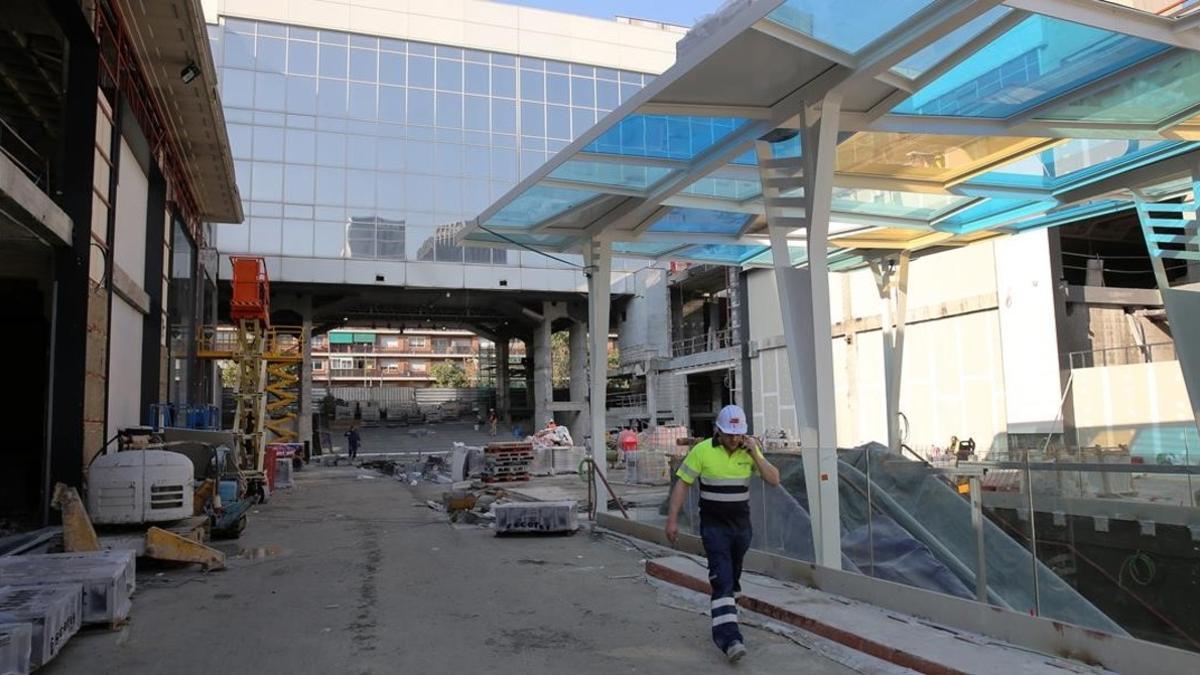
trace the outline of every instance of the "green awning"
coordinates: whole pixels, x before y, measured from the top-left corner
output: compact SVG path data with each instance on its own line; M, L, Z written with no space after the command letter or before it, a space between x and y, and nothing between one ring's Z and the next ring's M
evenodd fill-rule
M368 343L373 344L375 341L375 334L371 333L353 333L353 342L358 343Z
M329 344L352 344L354 334L342 332L331 332L329 335Z

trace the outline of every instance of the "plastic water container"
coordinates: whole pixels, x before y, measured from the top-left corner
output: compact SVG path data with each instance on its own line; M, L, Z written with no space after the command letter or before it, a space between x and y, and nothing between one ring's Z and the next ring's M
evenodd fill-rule
M227 504L231 503L237 499L238 484L236 480L222 480L219 484L218 491L222 504Z

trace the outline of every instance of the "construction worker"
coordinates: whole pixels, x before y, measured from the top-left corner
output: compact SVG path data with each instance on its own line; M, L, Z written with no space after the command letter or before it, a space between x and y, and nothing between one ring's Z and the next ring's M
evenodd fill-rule
M735 593L739 592L743 558L750 546L752 535L749 502L749 486L752 475L759 475L768 485L777 486L780 482L780 472L764 457L757 441L747 435L745 413L738 405L728 405L721 410L716 420L716 435L695 445L689 452L677 473L678 479L671 493L665 534L673 545L678 535L678 516L692 483L699 477L700 532L708 563L711 599L712 639L732 663L743 657L747 652L739 627Z

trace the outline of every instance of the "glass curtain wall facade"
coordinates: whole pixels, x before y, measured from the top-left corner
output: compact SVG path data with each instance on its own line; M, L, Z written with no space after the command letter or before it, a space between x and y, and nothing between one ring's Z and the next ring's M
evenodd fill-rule
M257 21L224 18L209 29L240 192L244 203L245 223L216 225L219 251L303 257L414 260L485 264L511 264L516 253L493 249L453 246L454 224L473 217L644 85L653 75L555 61ZM523 256L524 262L551 267L552 261L539 256Z

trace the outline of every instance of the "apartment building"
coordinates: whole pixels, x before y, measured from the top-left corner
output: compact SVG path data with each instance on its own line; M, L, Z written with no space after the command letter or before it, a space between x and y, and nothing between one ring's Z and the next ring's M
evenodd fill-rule
M429 387L438 383L432 371L436 364L448 361L461 369L468 384L478 383L480 373L481 339L467 330L426 330L422 331L389 329L345 328L312 337L313 385L367 387L390 386Z

